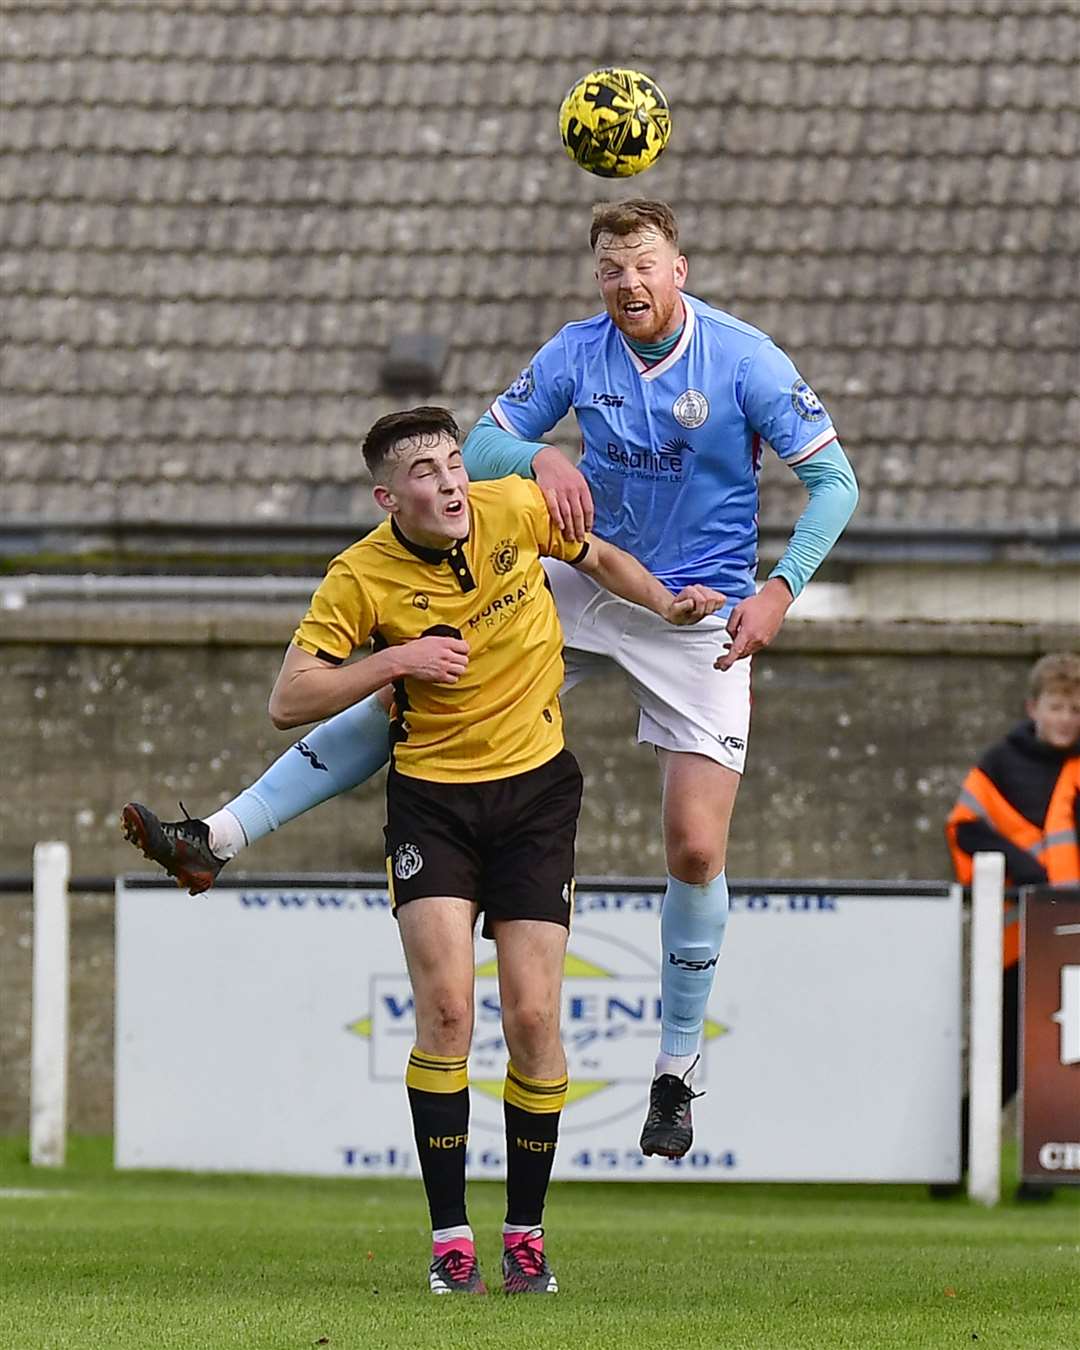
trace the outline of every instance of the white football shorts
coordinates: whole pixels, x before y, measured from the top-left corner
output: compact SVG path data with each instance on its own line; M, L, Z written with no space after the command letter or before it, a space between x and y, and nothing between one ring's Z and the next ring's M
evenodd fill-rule
M673 626L651 612L612 595L587 576L559 560L543 558L564 633L565 691L592 675L617 666L627 675L639 706L638 741L671 751L699 753L740 774L744 768L750 720L750 657L739 661L728 671L715 670L712 663L731 645L725 619L714 614L690 626Z

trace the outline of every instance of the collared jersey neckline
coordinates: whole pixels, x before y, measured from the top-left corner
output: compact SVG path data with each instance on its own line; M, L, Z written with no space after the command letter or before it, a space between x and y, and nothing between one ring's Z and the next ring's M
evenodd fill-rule
M401 546L422 561L435 565L447 563L454 574L463 593L473 590L477 587L465 554L465 549L469 536L463 540L455 541L449 549L435 549L420 544L408 538L400 528L395 518L390 516L390 526L394 537Z
M685 318L675 333L666 338L653 342L643 342L628 338L626 340L636 353L644 359L650 361L660 361L671 352L681 337L685 323Z
M684 323L680 334L676 336L675 343L663 358L651 364L636 351L628 338L613 324L635 370L643 382L651 382L668 372L678 362L689 346L697 319L693 306L687 297L683 294Z

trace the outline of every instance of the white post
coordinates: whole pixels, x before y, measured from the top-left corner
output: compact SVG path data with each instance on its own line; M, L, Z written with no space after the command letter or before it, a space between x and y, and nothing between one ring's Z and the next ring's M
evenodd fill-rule
M976 853L974 859L972 898L969 1062L969 1130L968 1197L989 1207L1000 1201L1002 982L1002 964L1005 858L1001 853Z
M69 968L68 963L70 849L65 842L36 843L33 855L34 895L32 985L30 1153L33 1165L62 1166L65 1161L67 1089Z

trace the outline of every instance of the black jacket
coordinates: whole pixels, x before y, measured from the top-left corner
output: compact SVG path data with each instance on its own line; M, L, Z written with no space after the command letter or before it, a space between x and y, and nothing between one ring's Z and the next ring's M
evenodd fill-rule
M1042 829L1053 792L1066 759L1080 752L1080 744L1060 751L1037 738L1033 722L1025 720L1013 728L1004 739L990 747L977 764L1010 804L1037 828ZM1011 884L1018 886L1046 883L1046 870L1029 852L1016 846L986 821L965 821L956 828L956 842L964 852L999 851L1005 855L1007 871ZM1077 828L1080 833L1080 805L1077 801Z

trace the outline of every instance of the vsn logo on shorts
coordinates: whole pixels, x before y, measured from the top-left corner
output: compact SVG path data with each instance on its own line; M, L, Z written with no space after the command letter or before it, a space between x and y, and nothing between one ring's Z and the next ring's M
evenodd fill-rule
M415 844L407 842L399 845L396 849L393 856L393 868L394 876L399 880L405 881L416 875L423 868L423 860L419 849Z

